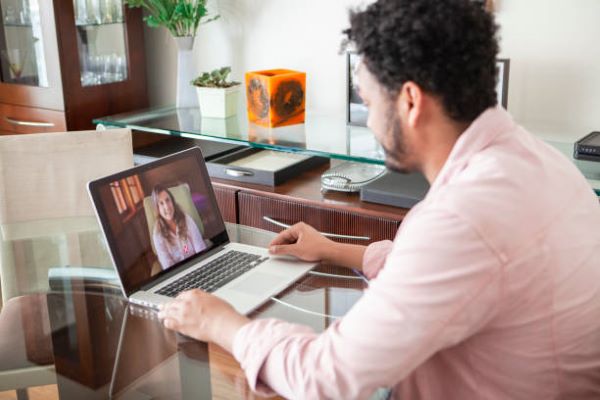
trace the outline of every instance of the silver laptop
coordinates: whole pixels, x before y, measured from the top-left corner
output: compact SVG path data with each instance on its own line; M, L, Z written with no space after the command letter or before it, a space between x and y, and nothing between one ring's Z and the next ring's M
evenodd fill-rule
M199 288L226 300L240 313L247 314L306 274L316 264L269 256L267 249L230 242L214 193L200 148L193 148L88 183L88 190L103 232L125 296L133 303L153 308L172 299L185 290Z

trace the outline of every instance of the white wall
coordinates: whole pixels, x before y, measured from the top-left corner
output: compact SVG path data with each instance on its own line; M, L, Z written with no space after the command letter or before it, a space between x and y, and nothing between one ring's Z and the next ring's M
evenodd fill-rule
M509 84L509 109L518 121L538 133L568 136L582 136L593 129L600 129L600 0L497 0L497 21L501 26L501 56L511 58L511 74ZM234 78L242 80L244 71L280 67L307 71L307 109L322 114L343 114L345 109L345 60L338 52L342 36L341 32L347 25L348 8L365 3L360 0L218 0L217 6L222 19L200 27L195 48L196 69L200 71L232 64ZM174 43L165 29L146 29L146 48L149 66L149 92L152 105L174 104L175 89L176 53Z
M600 0L498 0L497 20L501 26L502 55L511 58L511 70L508 108L518 121L537 133L544 134L580 137L595 129L600 131Z
M231 65L233 70L232 77L241 81L245 71L276 68L288 68L307 72L307 109L325 113L345 113L345 58L338 54L342 30L347 24L347 9L352 5L361 3L356 0L218 0L218 8L221 19L200 27L194 49L197 71L209 70L226 65ZM173 41L166 30L146 28L146 48L149 61L149 90L151 104L162 105L174 103L175 90L176 52Z

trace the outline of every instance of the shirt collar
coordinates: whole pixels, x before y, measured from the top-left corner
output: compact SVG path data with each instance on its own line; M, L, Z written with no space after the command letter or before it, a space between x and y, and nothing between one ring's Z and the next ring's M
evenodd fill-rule
M439 187L443 186L465 167L471 157L486 148L496 139L502 134L515 128L515 123L510 115L505 109L500 106L496 106L488 109L478 116L464 132L459 136L442 168L431 186L430 192L435 191Z

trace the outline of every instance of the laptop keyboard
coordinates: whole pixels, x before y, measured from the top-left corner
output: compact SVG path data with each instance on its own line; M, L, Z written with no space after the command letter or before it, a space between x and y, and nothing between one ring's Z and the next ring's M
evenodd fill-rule
M226 253L207 264L188 274L156 292L164 296L175 297L180 293L187 290L196 288L201 289L207 292L213 292L243 274L265 261L269 258L257 255L233 250Z

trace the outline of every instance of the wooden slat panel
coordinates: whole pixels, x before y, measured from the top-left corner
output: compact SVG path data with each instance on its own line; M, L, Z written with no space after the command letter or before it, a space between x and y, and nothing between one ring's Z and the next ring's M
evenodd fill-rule
M214 190L216 199L220 210L223 217L226 222L237 223L237 207L236 194L237 190L216 185L214 185Z
M388 239L392 241L401 221L357 214L346 211L321 208L299 202L269 198L242 191L238 193L239 223L272 231L278 232L283 229L266 221L262 217L267 216L276 220L290 225L302 221L314 227L320 231L338 234L369 237L370 241L359 241L343 239L337 239L341 242L363 244Z

